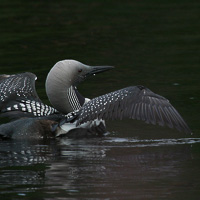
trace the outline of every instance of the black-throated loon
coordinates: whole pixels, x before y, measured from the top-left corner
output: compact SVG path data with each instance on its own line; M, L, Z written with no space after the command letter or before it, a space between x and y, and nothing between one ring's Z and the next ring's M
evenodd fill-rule
M0 126L0 133L1 137L10 138L30 137L34 137L39 135L43 137L53 137L65 134L66 136L77 135L101 135L106 133L105 120L110 119L115 119L130 118L144 121L150 124L158 124L162 126L166 125L171 128L175 128L183 132L192 133L183 119L173 106L169 102L166 98L156 94L144 86L132 86L91 99L85 98L77 91L77 85L91 75L105 71L114 68L110 66L89 66L74 60L64 60L56 63L48 74L46 81L46 93L53 107L44 104L39 98L35 89L35 84L36 76L29 72L12 75L0 75L0 108L2 117L9 117L17 120Z

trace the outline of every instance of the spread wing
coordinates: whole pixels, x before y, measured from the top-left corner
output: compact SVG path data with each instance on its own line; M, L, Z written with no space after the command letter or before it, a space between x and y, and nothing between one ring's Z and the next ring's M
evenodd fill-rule
M35 87L35 81L37 78L34 74L27 72L25 73L18 74L12 75L0 75L0 106L1 116L7 116L13 118L18 118L26 116L26 117L43 116L49 115L54 113L57 112L55 109L42 103L42 102L38 96Z
M161 96L154 93L150 90L142 86L132 86L120 90L103 95L93 99L86 104L82 107L77 118L77 125L81 124L88 121L96 119L105 119L103 120L111 119L115 119L130 118L144 121L150 124L158 124L162 126L166 125L171 128L175 128L179 130L184 132L191 133L191 131L186 123L174 107L170 103L167 99Z

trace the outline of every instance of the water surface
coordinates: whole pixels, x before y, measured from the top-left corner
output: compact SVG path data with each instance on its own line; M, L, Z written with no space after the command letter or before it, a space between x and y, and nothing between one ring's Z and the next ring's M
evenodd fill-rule
M79 140L63 139L56 141L50 141L34 143L34 142L15 141L11 142L1 142L1 147L4 149L0 151L1 157L1 174L0 172L1 196L6 199L10 197L14 198L18 198L47 199L63 198L70 199L91 199L95 198L100 199L189 199L192 195L193 199L198 199L199 195L200 174L199 173L199 155L197 150L200 142L200 139L189 138L148 140L140 140L131 138L105 137L107 138Z

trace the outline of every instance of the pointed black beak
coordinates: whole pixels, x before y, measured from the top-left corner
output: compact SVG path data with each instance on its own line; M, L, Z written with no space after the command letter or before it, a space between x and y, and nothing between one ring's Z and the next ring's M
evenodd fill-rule
M91 70L87 75L87 76L94 75L98 73L99 73L115 68L112 66L93 66L92 65Z

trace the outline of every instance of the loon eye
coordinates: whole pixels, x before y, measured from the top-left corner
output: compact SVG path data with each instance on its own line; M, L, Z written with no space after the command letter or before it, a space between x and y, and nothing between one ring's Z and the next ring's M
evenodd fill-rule
M82 72L82 69L79 69L78 71L79 73Z

